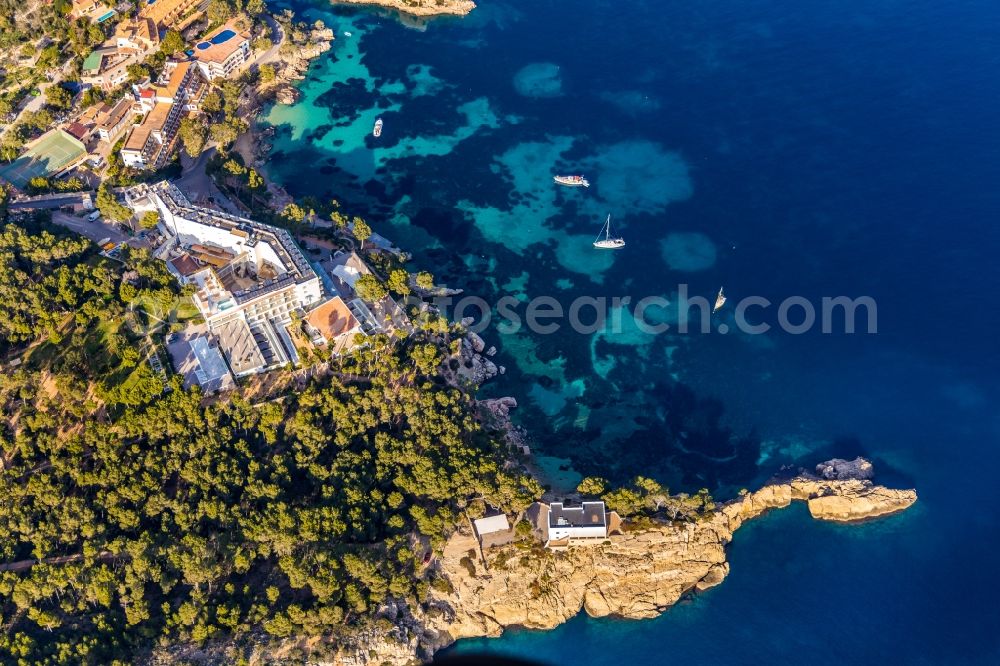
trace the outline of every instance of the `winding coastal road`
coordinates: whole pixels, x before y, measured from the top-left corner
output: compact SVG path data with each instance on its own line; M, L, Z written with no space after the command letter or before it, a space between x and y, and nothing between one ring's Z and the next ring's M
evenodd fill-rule
M271 14L265 12L262 16L263 20L267 23L271 30L272 36L272 46L267 49L258 57L253 60L253 64L258 67L262 64L268 63L278 59L279 50L285 39L285 35L281 26Z

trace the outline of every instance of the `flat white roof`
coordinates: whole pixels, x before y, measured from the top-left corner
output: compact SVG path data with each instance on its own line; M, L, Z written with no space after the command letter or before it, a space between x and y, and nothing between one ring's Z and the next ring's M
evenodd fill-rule
M197 337L190 341L190 345L200 367L199 372L199 379L202 383L209 380L219 379L229 373L228 369L219 351L209 345L205 337Z
M344 266L338 265L333 268L333 273L347 284L353 289L355 288L355 284L360 276L361 274L359 270L351 266Z
M480 536L491 533L505 531L510 529L508 520L506 514L498 514L500 515L491 516L475 520L474 524L476 531Z
M553 502L549 508L549 527L577 527L606 526L605 505L603 501L588 501L577 507L566 507L560 502Z

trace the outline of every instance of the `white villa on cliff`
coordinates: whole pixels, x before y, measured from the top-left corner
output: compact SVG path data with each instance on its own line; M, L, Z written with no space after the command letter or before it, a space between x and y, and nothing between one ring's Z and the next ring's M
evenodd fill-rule
M574 544L606 539L610 533L619 531L620 519L616 512L607 512L603 501L590 501L574 507L569 507L560 502L554 502L547 506L543 504L539 515L545 528L545 546L551 548L563 548Z

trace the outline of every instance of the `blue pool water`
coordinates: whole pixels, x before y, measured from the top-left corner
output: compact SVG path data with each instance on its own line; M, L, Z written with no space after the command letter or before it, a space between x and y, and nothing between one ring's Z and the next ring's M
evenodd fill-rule
M769 516L739 531L732 547L732 574L721 586L649 622L578 618L552 632L511 631L499 639L463 641L454 649L507 652L556 664L655 663L999 663L996 550L1000 544L1000 514L992 490L1000 422L994 410L1000 361L992 336L1000 320L991 298L1000 277L994 257L1000 247L1000 136L994 127L1000 104L999 5L981 0L946 5L923 0L800 2L790 0L582 2L484 2L467 18L415 23L390 14L295 0L291 5L301 18L353 33L311 67L299 104L269 109L263 121L277 128L268 173L296 195L333 199L415 254L414 267L494 304L501 296L558 298L673 295L680 286L710 299L723 284L730 299L706 335L645 335L625 311L619 331L506 334L494 324L483 333L508 371L483 393L515 395L541 455L552 464L554 484L597 473L620 483L642 472L683 491L708 486L720 499L760 483L782 464L812 465L831 456L869 455L885 484L918 488L921 501L907 514L852 528L817 524L799 507ZM776 304L762 316L774 326L776 305L792 295L814 302L840 295L875 299L877 334L822 333L749 335L737 332L733 306L750 295ZM590 245L608 212L628 243L624 251L598 253ZM556 188L554 173L587 174L591 188ZM370 129L380 115L391 130L375 140Z
M225 29L210 39L211 43L216 45L224 43L230 39L235 36L236 33L230 29Z

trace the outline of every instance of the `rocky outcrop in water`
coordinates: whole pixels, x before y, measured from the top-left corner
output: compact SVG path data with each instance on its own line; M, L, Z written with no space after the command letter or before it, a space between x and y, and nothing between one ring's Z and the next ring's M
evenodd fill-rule
M802 481L792 484L793 493L807 497L795 496L794 499L806 499L811 516L818 519L837 522L854 522L872 519L899 512L908 508L916 501L916 493L911 490L895 490L873 485L868 481L850 479L836 481L836 486L831 488L826 481Z
M275 92L275 99L279 104L290 105L296 103L301 97L300 91L296 88L287 84L279 87Z
M427 655L459 638L499 635L509 625L549 630L583 611L594 617L615 616L638 619L655 617L687 595L722 583L729 570L725 549L740 526L769 510L786 507L793 501L805 501L815 519L839 521L865 520L904 510L916 501L916 492L875 486L866 478L826 479L804 472L790 480L776 481L721 506L694 522L664 522L627 530L600 543L559 552L513 545L488 551L484 562L472 534L461 531L451 537L436 565L450 587L450 592L437 593L424 617L388 617L397 629L396 637L376 636L362 646L342 648L343 663L362 664L385 663L402 664L415 654ZM855 466L863 476L867 465ZM499 410L509 406L503 403L494 405Z
M484 340L476 333L472 331L468 331L461 341L458 356L459 367L457 369L457 376L467 383L477 387L501 373L499 367L483 354L486 344ZM462 320L462 326L469 326L472 321Z
M340 4L371 5L394 9L402 13L422 17L449 15L464 16L470 13L477 5L471 0L335 0Z
M281 48L281 60L270 64L275 68L275 77L271 80L258 82L256 94L263 98L273 94L276 101L281 104L295 104L301 97L301 92L292 84L305 78L310 62L329 50L334 37L332 30L318 22L308 30L302 25L285 28L286 39Z
M526 455L530 455L529 437L527 431L523 428L514 424L511 419L511 410L516 409L518 405L516 399L510 396L476 401L485 422L499 433L512 452Z
M859 457L854 460L848 461L843 459L835 458L816 466L816 474L825 479L871 479L874 475L874 469L872 464L866 459Z

